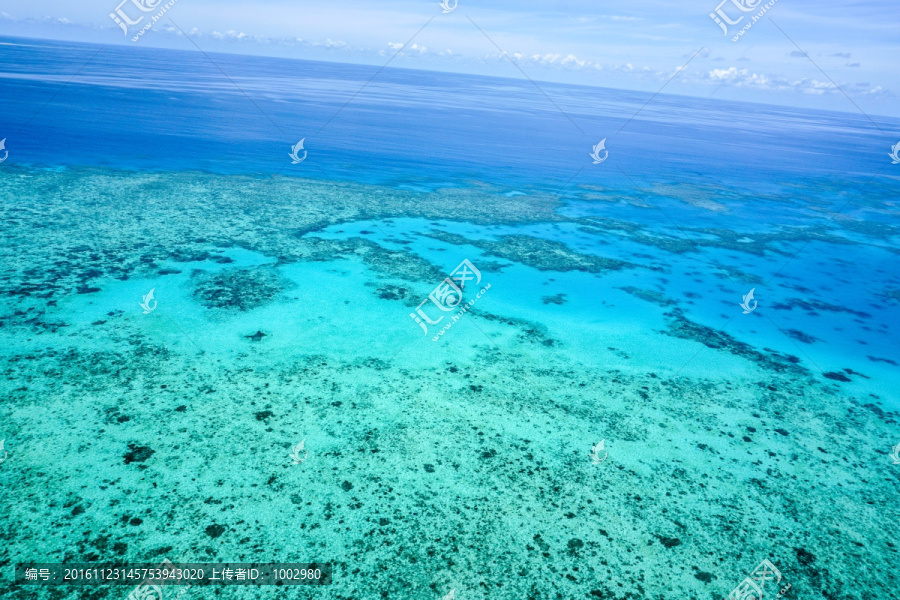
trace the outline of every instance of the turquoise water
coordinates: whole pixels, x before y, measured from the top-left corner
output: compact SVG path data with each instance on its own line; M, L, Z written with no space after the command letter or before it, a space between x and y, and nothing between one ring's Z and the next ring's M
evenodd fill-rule
M765 557L778 567L794 598L897 598L896 539L900 469L888 455L900 441L898 172L886 155L899 121L877 118L882 134L861 116L660 96L628 123L648 98L635 93L545 84L575 126L527 82L387 69L336 115L374 71L364 67L214 55L255 106L201 55L4 39L2 78L10 96L0 120L10 158L0 166L0 340L2 430L7 458L0 465L3 584L11 583L10 566L23 561L333 562L334 584L317 588L188 588L181 598L443 598L453 589L456 598L725 598ZM444 311L427 298L465 259L481 273L462 290L470 309L432 341L459 310ZM12 585L3 593L10 598L126 598L129 587L49 588ZM605 136L610 160L593 166L587 152ZM287 151L305 136L308 160L291 166ZM303 439L309 457L295 465L288 454ZM425 333L409 315L421 309L433 321ZM752 288L758 306L745 315L739 303ZM606 459L594 465L590 449L603 439ZM99 49L69 85L59 87Z

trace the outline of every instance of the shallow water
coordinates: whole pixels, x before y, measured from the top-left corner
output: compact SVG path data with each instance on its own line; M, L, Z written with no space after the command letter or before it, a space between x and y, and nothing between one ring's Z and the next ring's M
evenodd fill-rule
M616 138L612 135L647 99L631 93L547 85L584 129L619 140L604 165L589 164L590 140L563 129L569 122L522 83L388 70L317 137L312 135L368 72L362 67L219 56L271 121L214 75L202 55L109 48L7 143L11 158L0 167L0 343L2 431L8 458L0 466L0 502L5 519L0 561L321 561L335 564L334 584L318 588L188 588L183 598L441 598L454 589L457 598L723 598L766 557L792 586L789 597L896 598L899 467L887 455L900 438L898 178L883 167L878 138L857 116L708 103L663 96ZM39 42L36 49L4 46L4 85L15 88L13 107L1 117L3 131L19 130L56 89L64 66L96 51L90 47ZM481 274L462 290L472 308L432 341L454 314L427 302L421 310L438 323L423 331L409 315L466 258ZM8 590L11 598L125 598L129 587L42 588L19 585ZM807 160L812 147L849 135L856 150ZM286 152L303 135L310 135L309 160L292 167ZM711 130L740 118L740 149ZM310 455L294 465L288 453L302 439ZM739 302L753 288L758 307L744 315ZM593 465L590 448L602 439L608 458ZM215 85L187 85L204 68Z

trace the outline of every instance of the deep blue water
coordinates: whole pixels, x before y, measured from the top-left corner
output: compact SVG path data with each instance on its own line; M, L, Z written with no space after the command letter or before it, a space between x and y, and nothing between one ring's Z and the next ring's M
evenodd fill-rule
M167 50L0 38L4 98L0 126L15 163L46 165L50 154L54 165L97 165L140 170L205 170L221 173L275 173L398 185L447 186L474 180L514 187L536 186L555 191L578 174L578 183L631 188L619 168L638 184L700 182L764 191L769 183L801 176L846 182L861 181L884 165L885 152L896 140L900 121L876 117L880 130L861 114L804 110L665 95L643 93L497 78L319 62ZM603 137L611 157L600 169L592 166L587 153ZM291 167L286 153L303 137L310 157L302 165Z

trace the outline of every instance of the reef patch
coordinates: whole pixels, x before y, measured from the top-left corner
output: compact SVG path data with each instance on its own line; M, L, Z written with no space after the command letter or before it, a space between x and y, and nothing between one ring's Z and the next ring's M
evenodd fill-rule
M210 273L198 270L194 271L192 278L194 286L193 296L203 306L210 309L238 311L248 311L265 305L273 301L288 288L287 284L273 267L259 267L250 269L231 269Z

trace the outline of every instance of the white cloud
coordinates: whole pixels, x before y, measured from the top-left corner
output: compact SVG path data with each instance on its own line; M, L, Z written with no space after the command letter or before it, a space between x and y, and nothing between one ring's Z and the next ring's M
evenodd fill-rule
M734 66L727 69L712 69L708 74L710 79L717 82L725 82L730 83L738 87L747 86L757 86L764 87L769 85L769 79L763 75L751 72L747 69L738 69Z
M840 90L831 82L808 78L791 79L754 72L748 69L738 69L734 66L727 69L714 69L708 72L705 77L710 83L727 84L737 88L752 88L773 91L790 91L810 95L822 95L826 93L840 94ZM890 94L880 86L868 89L871 84L865 83L857 83L854 87L856 91L854 93L866 95L885 95ZM840 86L845 89L850 86L845 83Z

